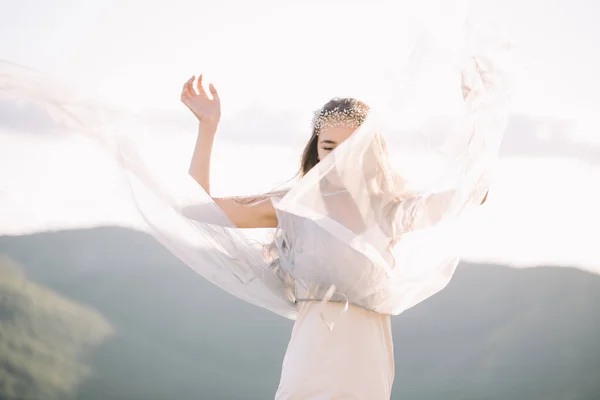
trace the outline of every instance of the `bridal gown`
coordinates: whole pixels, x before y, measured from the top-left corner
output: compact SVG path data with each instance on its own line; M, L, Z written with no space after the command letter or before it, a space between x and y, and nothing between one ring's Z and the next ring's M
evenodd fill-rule
M317 302L302 302L299 307L299 311L282 365L281 379L275 398L281 400L311 399L309 400L355 399L386 400L390 398L394 376L394 358L390 316L372 312L350 305L346 311L343 303L327 303L322 305ZM336 321L332 330L329 325L323 323L323 318L332 318Z
M311 300L321 289L318 285L302 285L296 281L294 291L298 304L298 312L283 362L280 382L275 398L279 400L309 399L313 400L356 399L386 400L390 398L394 375L394 359L390 315L377 313L348 303L342 299L324 302ZM305 220L292 223L285 216L280 223L280 228L295 229L292 233L286 236L292 243L301 244L302 250L286 257L287 268L306 263L334 263L341 267L362 261L368 265L368 260L355 251L349 251L343 243L315 226L311 221ZM344 193L339 193L327 198L334 206L344 206ZM345 210L346 216L351 215L351 210Z

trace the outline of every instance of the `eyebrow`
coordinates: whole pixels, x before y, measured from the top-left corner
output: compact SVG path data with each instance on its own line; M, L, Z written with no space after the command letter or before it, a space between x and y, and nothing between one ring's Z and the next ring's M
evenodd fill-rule
M321 141L320 142L320 143L333 144L338 144L334 141L330 140L323 140Z

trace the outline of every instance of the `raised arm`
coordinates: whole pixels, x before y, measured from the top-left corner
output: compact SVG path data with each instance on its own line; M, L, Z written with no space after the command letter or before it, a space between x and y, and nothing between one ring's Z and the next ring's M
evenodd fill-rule
M441 221L444 217L451 202L456 194L455 189L442 192L426 194L410 198L402 202L398 210L402 223L404 229L413 230L425 228L433 225ZM461 85L463 98L466 102L473 96L477 95L473 88L477 85L477 78L484 85L490 77L481 68L478 60L474 58L471 65L462 72L461 78ZM481 205L485 203L487 199L489 191L487 191L479 203Z
M194 151L190 165L189 173L200 186L210 195L210 169L212 149L221 114L220 99L215 87L210 83L209 87L211 98L207 94L202 85L202 75L200 75L194 87L195 76L191 78L184 84L181 96L182 102L193 112L200 122L199 129ZM277 227L277 217L273 206L268 196L215 198L211 196L214 201L223 211L230 220L239 228L254 228ZM203 214L198 206L190 206L182 211L190 218Z

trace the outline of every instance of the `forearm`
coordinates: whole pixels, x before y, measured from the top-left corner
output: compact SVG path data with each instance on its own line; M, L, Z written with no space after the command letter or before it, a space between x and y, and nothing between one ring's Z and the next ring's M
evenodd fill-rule
M189 173L202 188L210 195L210 170L211 156L214 139L218 124L212 124L200 123L194 151L189 169Z

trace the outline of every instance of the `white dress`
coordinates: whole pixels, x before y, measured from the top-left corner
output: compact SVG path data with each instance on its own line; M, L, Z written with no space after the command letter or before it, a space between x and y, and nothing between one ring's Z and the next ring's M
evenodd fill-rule
M324 270L333 265L340 267L349 275L353 269L367 271L371 268L366 258L320 228L311 220L299 218L289 214L279 213L279 228L284 234L287 250L279 253L282 266L296 276L294 292L298 313L283 362L280 382L275 398L281 400L309 399L314 400L351 399L386 400L390 398L394 374L394 359L390 315L371 311L348 302L337 290L330 298L327 293L328 284L320 284L300 279L303 272L319 269ZM330 208L343 211L347 223L355 222L349 209L345 207L347 193L325 198L337 206Z
M351 305L344 311L344 303L301 302L299 311L283 363L280 383L275 398L277 400L324 400L343 399L386 400L390 398L394 376L394 360L390 316L376 313ZM328 322L334 322L333 329L329 329Z

